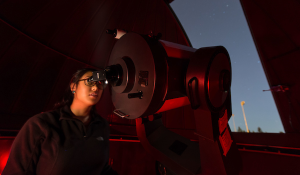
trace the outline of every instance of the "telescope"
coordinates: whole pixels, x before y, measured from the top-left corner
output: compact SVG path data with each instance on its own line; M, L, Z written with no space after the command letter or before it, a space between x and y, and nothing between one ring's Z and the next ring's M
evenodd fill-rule
M241 159L236 145L232 137L228 122L231 116L231 66L229 54L223 46L207 47L196 49L186 46L166 41L160 39L160 36L142 35L130 32L131 33L122 32L122 35L114 33L119 39L114 46L111 53L107 67L103 70L93 72L93 76L90 81L107 81L111 86L111 95L112 101L115 107L114 113L123 118L136 120L137 135L146 151L150 153L173 174L183 175L206 174L215 174L219 175L232 174L238 174L241 169ZM161 113L175 108L180 107L190 105L194 112L196 128L195 133L199 138L198 142L192 141L184 137L169 131L163 124L161 118ZM113 30L116 32L121 30Z

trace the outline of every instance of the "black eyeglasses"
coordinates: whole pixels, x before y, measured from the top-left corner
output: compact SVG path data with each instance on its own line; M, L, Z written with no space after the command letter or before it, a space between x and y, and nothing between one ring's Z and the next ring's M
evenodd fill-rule
M88 79L82 79L77 81L84 81L85 85L91 87L93 87L95 85L100 89L102 89L104 84L104 80L103 82L101 81L92 81L91 78L86 78Z

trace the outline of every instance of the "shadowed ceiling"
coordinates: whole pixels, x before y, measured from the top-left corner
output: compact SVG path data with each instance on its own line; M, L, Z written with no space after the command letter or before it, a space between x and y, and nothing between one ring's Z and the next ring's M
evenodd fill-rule
M260 57L270 87L275 87L279 85L287 86L290 90L283 92L279 92L273 91L272 93L279 113L284 127L285 131L290 133L295 132L300 132L300 67L300 22L299 24L300 16L300 0L294 0L285 1L275 0L266 0L262 1L256 0L241 0L241 3Z
M106 34L106 29L124 29L130 32L136 32L142 34L152 34L162 33L162 39L184 45L190 45L188 40L185 34L169 6L168 2L161 0L133 0L129 1L115 0L23 0L0 0L0 80L1 84L0 89L0 129L19 129L28 118L43 111L52 109L54 104L59 101L67 87L73 73L78 69L85 67L105 68L113 47L116 41L112 35ZM110 99L107 89L98 107L103 115L107 115L111 113L113 108Z

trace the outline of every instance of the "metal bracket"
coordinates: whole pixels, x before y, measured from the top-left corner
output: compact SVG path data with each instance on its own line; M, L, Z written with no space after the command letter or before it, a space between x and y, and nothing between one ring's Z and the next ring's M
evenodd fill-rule
M116 109L113 111L113 113L122 118L128 117L131 115L128 115Z
M289 90L289 87L284 85L276 85L278 86L273 86L268 90L263 90L263 93L265 91L280 92L284 92Z

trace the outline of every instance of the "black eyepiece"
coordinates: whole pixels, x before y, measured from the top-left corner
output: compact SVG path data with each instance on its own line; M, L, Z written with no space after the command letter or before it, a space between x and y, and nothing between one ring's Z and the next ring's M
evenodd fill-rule
M116 64L118 65L112 65L105 68L106 75L106 79L110 82L112 86L118 86L122 84L123 78L123 70L121 66L122 65Z

